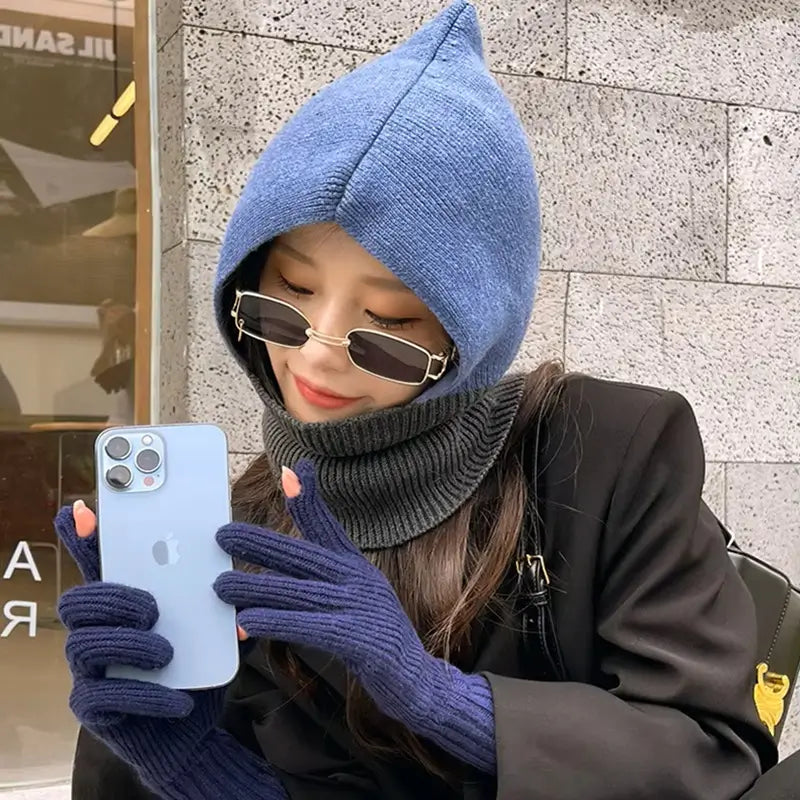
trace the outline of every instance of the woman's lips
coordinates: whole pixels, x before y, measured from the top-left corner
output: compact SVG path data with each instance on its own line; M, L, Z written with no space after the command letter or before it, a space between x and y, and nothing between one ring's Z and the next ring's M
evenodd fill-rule
M311 404L318 407L328 409L339 409L348 406L360 398L349 397L333 394L314 386L295 375L293 375L294 380L298 390L302 397Z

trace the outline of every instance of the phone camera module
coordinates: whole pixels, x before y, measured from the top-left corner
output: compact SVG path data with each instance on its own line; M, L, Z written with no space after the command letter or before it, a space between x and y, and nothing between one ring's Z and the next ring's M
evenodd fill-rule
M109 485L115 489L125 489L131 484L133 477L131 471L128 467L121 465L116 465L109 469L106 474L106 479Z
M119 436L114 436L105 444L105 450L109 457L115 460L121 460L126 458L129 454L131 450L131 446L129 441L123 437Z
M137 454L135 459L137 467L143 472L148 473L154 472L159 466L161 462L161 458L159 453L152 449L144 449Z

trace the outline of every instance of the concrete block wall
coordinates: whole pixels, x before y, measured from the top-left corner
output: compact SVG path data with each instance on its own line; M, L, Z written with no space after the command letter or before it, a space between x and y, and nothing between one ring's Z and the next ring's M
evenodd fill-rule
M478 0L490 64L528 129L540 176L543 205L543 273L533 323L517 364L530 367L548 355L563 357L568 367L605 377L665 386L685 393L696 409L709 460L706 492L710 503L744 544L800 581L800 6L789 0L666 3L650 0ZM221 422L229 430L237 470L259 451L259 409L255 397L219 341L210 309L211 278L225 223L254 160L281 123L316 89L399 41L446 4L441 0L396 3L385 0L273 0L158 0L157 28L163 242L161 412L163 420L200 419ZM800 748L800 724L795 711L784 736L783 754Z

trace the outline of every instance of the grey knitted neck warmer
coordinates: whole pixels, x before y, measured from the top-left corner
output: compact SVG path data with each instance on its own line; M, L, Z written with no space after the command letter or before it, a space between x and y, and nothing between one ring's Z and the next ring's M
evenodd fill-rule
M260 392L265 404L263 427L265 450L276 476L283 464L290 467L303 457L315 462L323 496L355 544L364 551L397 546L425 533L453 514L474 492L499 455L509 433L521 401L525 377L518 375L506 378L493 388L436 398L432 400L384 410L333 423L300 423L288 414L281 403L265 391Z

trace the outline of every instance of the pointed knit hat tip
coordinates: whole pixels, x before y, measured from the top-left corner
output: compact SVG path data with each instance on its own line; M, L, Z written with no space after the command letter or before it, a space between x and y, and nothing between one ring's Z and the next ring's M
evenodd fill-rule
M481 56L483 48L481 32L478 17L474 6L467 0L457 0L446 7L427 23L420 28L394 50L395 55L405 49L418 49L423 51L427 48L433 47L431 55L446 42L451 46L456 46L461 43L476 51Z
M293 227L333 221L407 285L436 315L457 348L458 361L442 379L425 390L421 399L495 385L510 366L523 338L532 307L539 262L540 223L537 181L527 137L513 108L484 63L480 28L474 6L466 0L456 0L403 43L326 86L303 105L278 132L255 165L229 223L220 256L215 289L216 316L231 349L242 360L230 322L230 290L236 271L249 255Z

